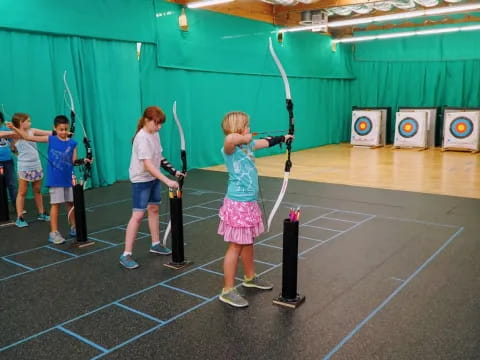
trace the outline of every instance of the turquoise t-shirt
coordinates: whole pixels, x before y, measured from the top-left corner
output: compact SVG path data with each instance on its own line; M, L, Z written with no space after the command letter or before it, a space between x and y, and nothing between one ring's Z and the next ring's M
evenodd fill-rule
M258 173L255 165L254 146L254 141L249 142L251 143L236 146L234 152L231 154L226 154L223 147L221 149L229 175L228 187L226 197L232 200L244 202L255 201L258 199Z

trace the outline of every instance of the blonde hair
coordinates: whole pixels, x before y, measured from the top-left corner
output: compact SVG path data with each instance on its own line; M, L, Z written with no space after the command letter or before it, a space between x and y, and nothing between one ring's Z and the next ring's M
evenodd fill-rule
M17 128L20 128L21 124L29 119L30 117L28 114L24 113L15 113L12 117L12 121L13 125Z
M139 118L136 131L132 140L132 144L137 134L145 125L146 121L156 121L156 122L161 124L165 123L166 119L166 117L164 113L159 106L148 106L144 111L142 117Z
M248 126L249 122L249 115L244 112L237 111L233 111L226 114L223 119L221 124L224 134L227 135L234 133L239 133Z

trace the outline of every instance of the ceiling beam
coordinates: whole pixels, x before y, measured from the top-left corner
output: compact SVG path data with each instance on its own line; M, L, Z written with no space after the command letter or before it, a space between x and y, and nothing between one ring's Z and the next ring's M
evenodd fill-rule
M215 12L246 18L269 23L274 23L274 17L273 6L267 3L257 0L245 0L241 1L236 1L229 3L216 5L203 8L202 9ZM170 2L176 3L181 5L185 5L193 1L189 0L167 0Z

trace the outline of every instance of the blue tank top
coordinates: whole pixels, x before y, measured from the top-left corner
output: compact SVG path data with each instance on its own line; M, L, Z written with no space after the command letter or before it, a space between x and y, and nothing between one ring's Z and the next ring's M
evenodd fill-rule
M73 139L69 139L64 141L53 135L48 137L48 155L47 176L46 187L72 187L73 156L73 153L78 143Z

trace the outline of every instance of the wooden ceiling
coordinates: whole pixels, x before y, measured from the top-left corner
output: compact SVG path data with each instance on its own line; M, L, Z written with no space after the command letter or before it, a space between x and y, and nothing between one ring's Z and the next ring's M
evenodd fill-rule
M318 0L310 4L298 3L292 6L273 5L259 0L237 0L233 2L202 8L207 10L261 21L287 27L299 26L302 12L308 10L317 10L350 5L356 5L377 2L380 0ZM376 25L371 25L366 28L357 29L353 27L349 27L330 29L332 35L339 36L351 34L355 31L397 28L401 28L413 26L430 26L438 24L470 22L480 22L480 18L466 13L462 18L454 18L445 17L441 20L433 21L426 19L423 24L413 23L406 19L403 23ZM387 12L373 11L366 15L353 14L348 16L330 16L328 21L342 20L355 18L368 17L390 14L404 11L405 10L395 9ZM179 4L184 5L197 0L167 0ZM454 5L440 1L436 7L442 7ZM461 3L478 3L478 0L466 0ZM425 8L418 5L415 9L410 9L405 11L411 11Z

